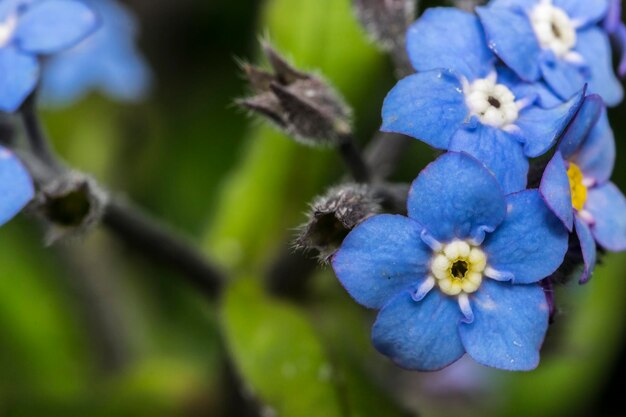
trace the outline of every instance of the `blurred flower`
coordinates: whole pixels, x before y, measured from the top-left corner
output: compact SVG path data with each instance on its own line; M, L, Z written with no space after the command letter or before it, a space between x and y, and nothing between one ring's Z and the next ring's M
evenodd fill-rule
M148 91L151 80L151 73L148 65L136 47L137 23L131 13L123 6L114 0L82 0L99 13L102 23L101 27L91 36L73 48L55 56L47 62L44 68L42 98L46 103L54 105L67 105L80 99L92 90L97 90L115 100L131 102L141 100Z
M492 0L488 6L476 8L487 35L489 47L514 71L523 79L529 81L545 80L550 87L561 99L565 100L581 89L584 84L588 83L591 92L601 95L607 104L611 106L617 105L623 99L623 90L613 71L611 51L608 34L598 24L608 13L608 0Z
M508 370L530 370L538 365L540 348L548 325L549 307L543 290L538 282L555 271L561 263L567 249L567 231L545 205L537 190L527 190L505 197L496 179L484 166L467 154L448 152L428 166L413 183L408 199L408 217L397 215L377 215L363 222L348 235L332 261L337 277L355 300L366 307L381 309L373 329L372 340L377 349L405 369L436 370L450 365L466 352L480 364Z
M587 98L577 117L564 136L557 152L547 166L540 185L540 192L549 206L571 232L575 232L579 240L584 262L584 269L579 282L584 283L590 278L596 259L596 242L609 251L626 251L626 199L614 184L609 181L615 162L615 142L601 98L596 95Z
M0 111L11 112L16 111L36 86L39 76L39 56L54 54L73 46L91 33L97 27L98 21L96 14L83 3L73 0L2 0L0 4L0 74Z
M0 146L0 197L0 225L4 224L10 220L26 206L30 202L34 195L34 188L32 180L29 174L21 163L13 153L7 149Z
M273 74L245 63L243 67L251 86L256 94L250 97L238 100L238 105L271 121L288 134L308 145L337 145L344 136L349 136L351 132L350 117L351 111L340 96L325 82L313 75L301 72L293 67L268 44L264 44L264 52L273 70Z
M511 71L495 66L496 58L487 47L482 29L477 17L467 12L452 8L434 8L428 10L410 29L408 35L408 50L411 61L418 73L402 79L386 97L382 111L384 131L402 133L422 140L435 148L467 152L478 159L494 172L506 193L523 190L526 186L528 167L527 157L535 157L543 154L553 145L577 109L582 99L582 93L566 103L546 110L537 104L541 86L522 83Z

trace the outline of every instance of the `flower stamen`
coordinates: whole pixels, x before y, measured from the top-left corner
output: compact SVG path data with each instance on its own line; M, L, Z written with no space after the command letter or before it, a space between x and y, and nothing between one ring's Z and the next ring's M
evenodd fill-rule
M542 48L552 50L559 58L564 58L569 54L576 44L577 39L575 22L573 22L564 10L551 4L551 1L544 1L537 5L530 13L530 19L533 29Z
M486 78L476 80L471 83L465 83L464 88L465 100L470 112L470 116L476 116L484 124L501 128L511 125L516 121L519 115L519 108L515 101L515 97L509 88L502 84L497 84L497 75L494 73Z
M570 186L572 205L577 211L581 211L584 207L587 200L587 187L585 184L586 182L583 174L579 167L575 164L569 161L569 166L567 172L568 177Z
M483 251L479 247L474 247L465 241L456 240L450 243L443 245L441 251L435 254L431 262L431 273L442 292L448 295L468 294L477 291L482 282L483 276L483 272L486 267L486 257Z

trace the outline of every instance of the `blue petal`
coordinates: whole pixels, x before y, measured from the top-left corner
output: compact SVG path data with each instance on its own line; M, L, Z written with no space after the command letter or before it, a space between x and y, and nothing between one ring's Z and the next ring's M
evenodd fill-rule
M524 155L522 146L507 133L499 129L480 124L474 129L460 129L452 139L449 149L453 151L463 151L473 156L480 161L495 175L505 194L519 191L526 188L528 169L528 161Z
M541 69L545 81L555 94L564 100L567 100L582 89L587 81L583 75L581 68L571 63L558 59L541 61Z
M576 223L576 231L581 248L582 256L583 254L584 268L579 281L582 285L590 279L596 264L596 246L594 238L587 224L577 217L575 221Z
M612 53L609 40L608 35L599 28L593 27L577 33L578 36L576 49L584 58L588 69L590 73L589 84L589 88L590 92L599 94L609 106L615 106L623 100L624 92L621 83L617 78L613 69L612 58Z
M592 95L586 97L578 112L569 125L562 137L559 145L559 149L565 159L569 159L572 155L578 151L581 144L587 137L598 121L601 114L604 110L604 104L602 99L597 95Z
M0 83L0 111L7 112L13 112L19 108L28 95L32 92L36 85L39 74L39 66L37 60L32 56L22 54L12 47L0 48Z
M419 222L432 237L441 242L447 242L455 238L470 238L477 242L484 240L484 233L492 231L501 223L505 215L505 202L502 191L496 179L482 164L472 157L462 153L448 152L426 167L412 184L408 199L408 215Z
M487 256L488 266L512 278L512 282L518 284L534 283L552 274L561 264L568 248L568 232L558 218L550 211L537 190L527 190L506 197L507 207L507 217L494 233L487 235L483 247Z
M522 78L527 81L537 81L540 77L540 65L542 50L538 42L527 15L523 12L501 7L478 7L476 11L484 27L488 40L489 47L502 61Z
M612 182L608 182L600 187L595 187L589 190L587 202L584 209L593 215L594 222L591 228L593 234L596 240L601 246L610 251L622 251L626 250L626 200L618 188Z
M536 368L539 363L539 353L548 325L549 309L543 289L537 284L531 285L513 285L490 280L486 280L472 298L475 319L471 324L461 323L459 330L463 344L468 354L475 360L484 365L506 370L524 371Z
M347 236L339 250L333 258L332 264L338 278L349 293L358 303L370 308L380 308L392 297L402 290L418 284L426 277L432 252L421 240L420 235L423 228L413 220L399 215L378 215L365 221L358 226Z
M484 77L492 70L495 58L487 47L484 33L476 16L455 8L439 8L428 8L424 13L410 28L407 34L407 47L410 60L416 70L421 71L436 69L446 69L453 70L470 80Z
M494 7L511 8L515 10L522 10L527 11L531 9L538 4L538 0L492 0L489 4L490 7Z
M69 0L49 0L36 3L29 7L20 18L14 39L22 50L38 54L51 54L68 48L78 43L94 31L98 25L98 19L95 13L87 6L79 1Z
M421 140L436 148L447 149L451 138L468 115L468 111L459 81L451 72L437 70L412 75L403 79L391 90L385 99L382 110L383 124L381 130L405 134Z
M19 160L11 152L4 148L0 147L0 197L0 225L4 224L11 219L24 208L24 206L34 197L34 187L30 176Z
M615 141L613 132L610 126L606 109L601 114L599 119L588 135L576 154L570 159L579 166L586 178L590 178L601 184L609 180L613 171L616 156Z
M422 300L418 302L413 300L410 293L402 292L391 300L380 312L372 330L372 340L374 345L380 352L389 357L398 365L407 369L426 371L432 371L441 369L451 364L460 358L465 352L458 333L458 326L461 316L456 299L443 295L439 290L433 290Z
M557 152L546 167L542 177L539 190L545 202L552 211L563 223L569 231L573 231L574 211L572 204L570 184L565 163L560 152Z
M553 2L554 6L558 7L564 10L570 18L580 24L585 25L598 22L606 16L608 9L608 4L607 0L554 0Z
M498 83L506 85L514 95L516 100L525 99L531 104L536 104L544 108L551 108L559 105L563 103L562 99L555 95L545 83L541 81L533 82L523 82L512 70L502 65L497 66L498 76Z
M573 97L565 103L550 109L545 109L535 106L531 106L521 111L518 119L514 124L520 128L512 132L515 137L524 144L524 153L529 157L536 157L542 155L554 145L577 112L583 103L584 99L584 90L581 90Z

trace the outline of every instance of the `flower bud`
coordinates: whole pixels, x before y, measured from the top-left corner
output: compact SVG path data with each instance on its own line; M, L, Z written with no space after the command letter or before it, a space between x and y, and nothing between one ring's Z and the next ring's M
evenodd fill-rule
M401 213L405 211L405 206L409 185L401 184L368 185L360 184L345 184L331 188L325 195L316 198L312 204L308 217L308 222L300 227L298 236L295 242L296 249L315 249L321 262L326 262L337 250L349 232L361 222L374 215L386 212L393 213Z
M310 145L336 144L341 136L350 133L350 110L340 96L326 83L313 75L301 72L293 67L271 47L265 44L264 51L273 72L271 73L247 64L242 66L255 95L236 101L240 106L271 121L288 134L303 143Z
M77 172L71 172L60 177L43 187L35 200L34 207L47 226L46 241L49 245L66 238L85 234L98 224L103 214L107 199L106 195L92 178Z

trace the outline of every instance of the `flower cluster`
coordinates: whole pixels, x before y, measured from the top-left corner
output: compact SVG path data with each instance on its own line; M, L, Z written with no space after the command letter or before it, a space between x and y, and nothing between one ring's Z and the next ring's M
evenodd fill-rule
M430 8L411 26L407 34L407 53L416 72L401 80L386 97L382 111L382 130L408 135L446 152L422 171L412 185L407 202L407 216L379 214L364 221L349 233L331 262L338 278L357 303L380 311L372 332L374 347L404 368L427 371L441 369L467 354L481 364L507 370L531 370L539 364L539 352L550 320L552 298L542 288L552 286L552 277L563 266L566 254L574 248L581 253L580 283L590 279L596 260L596 245L610 251L626 251L626 199L610 181L615 157L615 144L605 107L617 105L624 95L613 69L610 41L623 25L615 23L615 4L605 0L494 0L472 13L453 8ZM528 181L529 171L543 173L537 189Z

